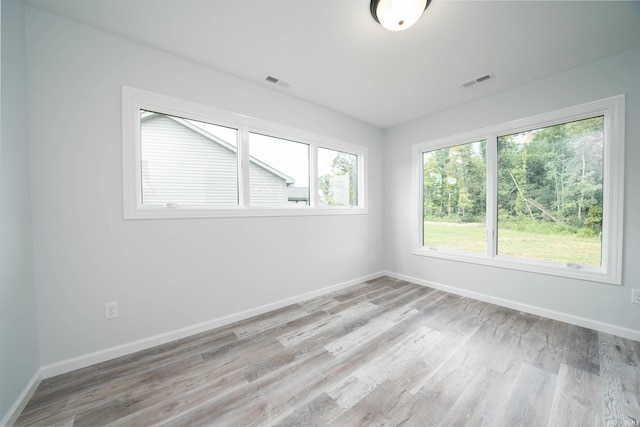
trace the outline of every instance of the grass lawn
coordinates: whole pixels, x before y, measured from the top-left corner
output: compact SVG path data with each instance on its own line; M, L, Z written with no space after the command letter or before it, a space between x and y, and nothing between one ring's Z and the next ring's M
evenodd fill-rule
M601 252L601 243L599 237L581 237L573 235L567 235L539 234L514 230L503 229L498 233L498 255L515 256L533 259L539 259L578 263L584 265L600 266ZM484 253L486 252L486 236L484 224L454 224L425 222L424 231L424 246Z

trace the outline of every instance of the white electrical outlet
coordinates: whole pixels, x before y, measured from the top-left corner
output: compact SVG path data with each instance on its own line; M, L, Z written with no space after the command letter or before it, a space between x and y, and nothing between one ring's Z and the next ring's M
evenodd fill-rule
M106 320L118 318L119 314L118 309L118 303L116 302L112 302L110 303L106 303L105 306L105 318Z
M631 300L632 303L636 304L640 304L640 289L632 289Z

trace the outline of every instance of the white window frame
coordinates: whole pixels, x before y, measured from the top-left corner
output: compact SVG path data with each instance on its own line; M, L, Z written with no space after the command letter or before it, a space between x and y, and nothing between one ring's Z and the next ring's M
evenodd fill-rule
M625 96L620 95L476 130L413 145L413 168L414 184L413 211L415 216L414 255L474 263L517 270L617 285L621 285L623 235ZM604 116L604 141L602 265L598 267L561 262L529 259L497 255L497 144L497 137L529 130L547 127L596 116ZM486 215L487 245L485 254L435 248L423 247L423 240L423 153L476 141L487 140L487 211Z
M122 86L123 134L122 140L123 158L123 202L124 219L203 218L230 217L280 216L367 214L368 175L367 168L367 147L346 142L310 132L188 101L134 88ZM229 206L177 207L169 207L142 205L142 198L140 132L140 109L238 129L238 205ZM309 205L265 206L250 206L249 201L249 167L243 167L249 164L249 132L281 138L309 145ZM321 147L357 155L358 205L351 207L323 206L318 204L317 150Z

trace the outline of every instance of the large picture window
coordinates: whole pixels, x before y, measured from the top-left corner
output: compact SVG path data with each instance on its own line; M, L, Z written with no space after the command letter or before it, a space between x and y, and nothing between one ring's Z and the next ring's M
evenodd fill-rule
M125 219L215 217L225 216L262 216L366 213L365 183L366 148L268 122L157 94L123 87L123 155L124 209Z
M620 284L622 236L624 97L620 96L505 124L414 146L418 169L419 233L417 254L611 283Z

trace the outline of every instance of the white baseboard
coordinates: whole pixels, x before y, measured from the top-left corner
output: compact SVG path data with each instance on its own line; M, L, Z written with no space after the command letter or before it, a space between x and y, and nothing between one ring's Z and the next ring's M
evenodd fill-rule
M459 295L528 313L579 326L637 341L640 341L640 331L622 327L586 318L513 301L480 293L425 280L415 277L389 271L385 271L384 275L401 280Z
M48 378L133 353L203 332L239 321L328 293L357 284L383 276L385 272L378 272L372 274L329 286L324 288L271 303L194 325L114 347L44 366L41 370L43 379Z
M35 392L42 378L42 369L38 369L35 373L22 392L0 422L0 426L10 426L14 425L17 419Z
M13 425L35 391L41 380L139 351L223 326L293 304L383 276L387 276L466 297L541 316L638 341L640 341L640 331L621 327L614 325L564 313L512 301L484 294L466 290L410 276L389 271L382 271L320 289L205 322L122 345L41 367L34 375L8 412L0 422L0 426Z

